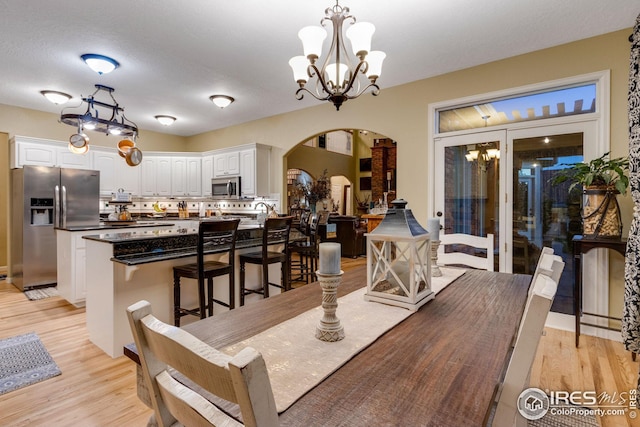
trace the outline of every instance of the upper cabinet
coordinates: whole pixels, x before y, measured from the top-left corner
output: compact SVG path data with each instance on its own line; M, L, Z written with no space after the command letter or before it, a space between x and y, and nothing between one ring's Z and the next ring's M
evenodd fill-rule
M140 196L140 166L133 167L128 165L125 160L114 150L106 148L94 148L91 152L93 159L91 168L100 171L100 196L110 196L121 188L125 192L130 193L134 196Z
M213 171L214 169L213 162L214 154L207 154L203 155L201 163L201 193L203 197L207 197L212 195L212 190L211 181L214 175Z
M240 162L239 151L230 151L218 153L213 155L214 169L214 177L224 177L230 175L240 175Z
M114 147L92 146L87 154L81 155L71 153L66 142L15 136L10 143L11 168L21 167L26 164L70 168L91 169L100 171L100 196L107 197L121 189L135 197L178 197L182 196L203 197L211 196L211 178L239 175L242 179L241 195L248 198L270 195L270 167L271 147L258 144L250 144L202 153L144 152L142 163L135 167L129 166Z
M59 148L62 148L62 144L56 142L33 138L19 137L15 137L10 144L11 157L10 162L10 168L20 168L26 165L48 166L51 167L57 166L57 155Z
M171 191L173 196L201 196L201 161L200 157L172 156L171 161L171 177L172 189Z
M172 195L172 159L170 156L160 155L148 154L143 157L143 160L139 167L141 168L141 196L163 196L168 197Z

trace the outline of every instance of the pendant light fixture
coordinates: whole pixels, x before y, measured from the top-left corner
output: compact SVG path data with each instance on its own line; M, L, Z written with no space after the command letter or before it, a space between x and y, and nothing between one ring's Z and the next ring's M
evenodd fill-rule
M294 74L294 80L300 85L295 95L298 100L302 99L305 91L320 101L331 101L337 109L347 100L357 98L370 87L374 96L379 95L379 87L376 82L381 73L382 63L387 54L381 51L371 51L371 39L375 29L374 25L366 22L356 23L356 18L350 14L349 8L340 6L336 0L336 5L325 10L325 16L320 22L324 26L327 20L332 22L333 32L330 49L320 68L316 64L321 55L323 42L327 35L327 31L323 27L311 26L302 28L298 34L303 43L304 55L293 57L289 62ZM346 32L346 36L351 42L352 51L356 58L351 59L345 46L343 32L343 22L349 19L352 24ZM315 77L315 91L310 91L304 86ZM352 60L357 60L356 66L352 66ZM361 75L367 76L361 83Z

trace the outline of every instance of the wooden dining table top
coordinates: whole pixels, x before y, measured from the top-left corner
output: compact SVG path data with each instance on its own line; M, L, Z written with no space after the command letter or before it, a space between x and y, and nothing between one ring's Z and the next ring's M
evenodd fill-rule
M471 270L450 284L431 301L371 344L306 394L280 415L281 426L478 426L485 424L497 389L507 365L511 348L524 308L531 276ZM214 347L219 349L243 340L320 305L323 293L317 282L288 292L186 325L182 328ZM366 286L366 266L344 273L338 292L339 297Z

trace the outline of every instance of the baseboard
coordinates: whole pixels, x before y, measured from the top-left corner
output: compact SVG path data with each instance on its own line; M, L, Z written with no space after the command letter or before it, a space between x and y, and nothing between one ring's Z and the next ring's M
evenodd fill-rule
M545 325L546 327L573 332L575 333L575 316L554 312L550 312L547 318ZM589 326L581 325L580 332L581 330L581 335L588 335L620 342L622 342L621 332L617 331L612 331L604 329L596 328Z

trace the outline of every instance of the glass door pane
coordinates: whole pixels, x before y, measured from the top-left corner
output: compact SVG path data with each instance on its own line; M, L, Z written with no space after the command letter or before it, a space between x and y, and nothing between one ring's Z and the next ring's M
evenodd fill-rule
M438 166L442 172L436 172L436 176L444 177L436 186L436 211L441 217L441 223L446 234L461 233L481 236L494 235L494 270L499 271L499 259L498 252L500 237L499 225L500 211L500 151L505 136L504 132L493 132L485 134L477 134L458 137L444 138L437 142L438 160ZM462 247L455 250L462 251Z
M583 161L583 132L565 134L538 136L513 140L513 184L512 248L511 257L513 273L533 274L535 270L542 246L552 247L555 253L563 258L565 266L553 305L552 311L573 315L573 268L572 237L577 234L582 234L581 207L581 189L577 188L568 193L569 181L556 186L552 182L554 177L570 163Z

